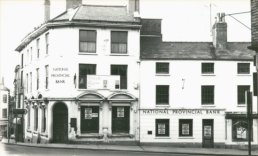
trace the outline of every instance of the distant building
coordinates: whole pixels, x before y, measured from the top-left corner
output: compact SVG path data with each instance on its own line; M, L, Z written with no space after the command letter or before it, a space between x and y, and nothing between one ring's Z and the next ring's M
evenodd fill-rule
M0 84L0 136L5 136L5 137L7 136L8 128L8 112L9 96L10 91L6 86L5 88L4 82L3 78Z

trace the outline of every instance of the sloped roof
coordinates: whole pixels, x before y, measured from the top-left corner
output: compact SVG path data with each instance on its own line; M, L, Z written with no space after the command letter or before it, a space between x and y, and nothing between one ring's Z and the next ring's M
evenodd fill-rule
M64 12L64 13L57 17L52 20L52 21L69 20L73 15L72 20L85 20L104 21L124 22L135 22L133 15L129 14L127 11L127 7L125 6L112 6L94 5L82 5L78 7L74 14L70 14L69 11Z
M194 60L252 60L255 53L255 52L247 49L247 47L251 44L247 42L229 42L227 45L227 49L219 50L214 48L212 42L159 42L153 43L149 42L142 42L141 45L141 59L161 59Z

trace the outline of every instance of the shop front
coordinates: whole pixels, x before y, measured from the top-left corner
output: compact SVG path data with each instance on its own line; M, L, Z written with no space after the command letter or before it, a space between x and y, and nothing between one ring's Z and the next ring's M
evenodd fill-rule
M140 140L141 144L152 144L168 146L193 147L198 147L211 148L220 146L224 146L225 126L225 109L170 109L165 108L165 109L140 109L141 120L140 124L141 132L141 136Z

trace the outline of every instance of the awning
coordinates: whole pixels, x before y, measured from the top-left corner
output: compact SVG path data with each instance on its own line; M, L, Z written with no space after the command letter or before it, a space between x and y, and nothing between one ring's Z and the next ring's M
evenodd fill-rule
M21 118L17 118L17 124L21 124ZM13 124L16 124L16 118L13 119Z
M240 119L247 118L247 115L245 114L240 114L226 113L226 114L225 118L228 119ZM253 119L258 119L258 114L254 114L252 115Z

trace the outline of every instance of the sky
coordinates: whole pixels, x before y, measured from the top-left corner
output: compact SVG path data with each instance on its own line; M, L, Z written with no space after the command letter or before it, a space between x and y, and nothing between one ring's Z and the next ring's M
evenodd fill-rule
M162 19L162 27L163 41L211 41L212 38L210 30L211 26L215 21L215 17L218 12L226 12L226 21L228 24L228 41L230 42L237 41L250 42L251 38L250 21L250 13L237 14L229 16L233 13L246 12L250 12L250 0L140 0L140 16L143 18L158 18ZM13 91L14 70L16 65L20 64L20 58L18 58L18 52L15 52L15 49L24 37L36 27L40 25L43 21L43 0L0 0L0 78L4 76L5 85ZM51 0L51 19L66 10L64 0ZM126 5L128 0L83 0L83 4L119 5ZM244 26L231 17L232 16L246 25L247 27Z

